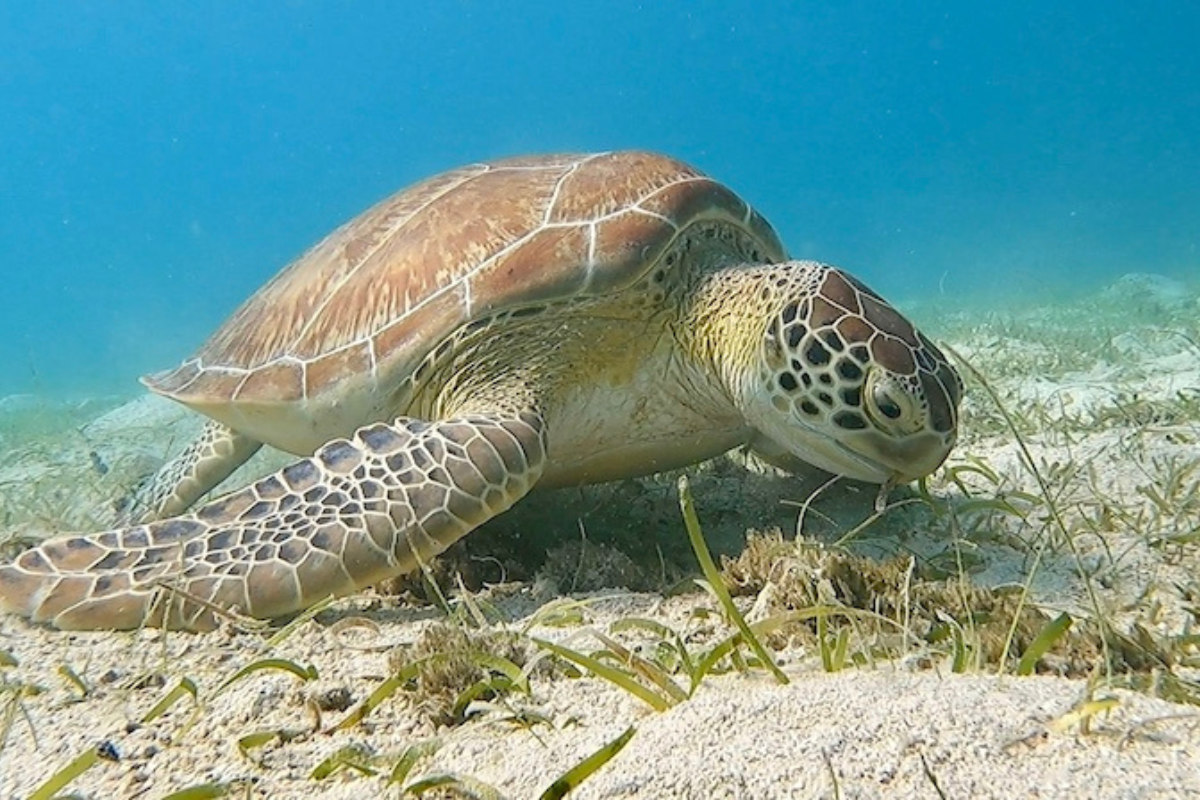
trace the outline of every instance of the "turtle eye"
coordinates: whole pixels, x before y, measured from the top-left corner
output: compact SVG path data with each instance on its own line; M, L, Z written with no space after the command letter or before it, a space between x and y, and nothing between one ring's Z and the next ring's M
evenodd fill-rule
M898 383L890 377L877 371L873 371L868 378L868 384L864 403L867 414L877 426L893 433L909 433L920 426L918 405L913 397Z
M877 410L885 417L891 420L898 420L902 414L902 408L885 388L878 386L873 389L872 400Z

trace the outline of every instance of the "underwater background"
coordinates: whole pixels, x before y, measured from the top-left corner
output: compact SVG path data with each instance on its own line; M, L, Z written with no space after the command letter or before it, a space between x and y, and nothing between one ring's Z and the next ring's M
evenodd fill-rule
M840 264L898 302L941 300L957 308L1073 296L1096 291L1127 272L1155 272L1195 284L1200 273L1200 5L1191 3L1043 2L898 4L785 2L198 2L3 2L0 15L0 396L21 393L66 397L139 392L136 376L180 362L249 293L335 226L413 180L467 162L520 153L637 147L662 150L695 164L732 186L775 224L793 255Z

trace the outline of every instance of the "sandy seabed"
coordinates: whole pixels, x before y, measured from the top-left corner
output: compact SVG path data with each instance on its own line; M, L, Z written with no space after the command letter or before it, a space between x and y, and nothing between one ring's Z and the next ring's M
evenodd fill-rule
M876 559L904 556L923 566L953 564L946 579L992 588L1023 586L1048 621L1064 611L1082 623L1097 618L1146 645L1160 661L1131 675L1097 669L1091 677L1050 659L1030 678L993 664L956 672L946 647L914 637L851 643L874 657L828 673L810 637L775 641L786 686L760 668L708 676L693 695L662 711L594 676L575 677L546 659L531 672L529 691L474 705L466 722L447 726L416 693L400 690L356 724L335 728L396 669L396 654L414 646L444 615L408 595L376 590L339 601L271 648L265 635L229 627L212 633L63 633L0 616L0 681L0 797L26 797L79 755L101 745L106 755L58 793L82 798L158 797L203 784L224 784L232 796L351 798L401 795L388 773L407 746L437 738L440 747L418 761L406 780L447 772L494 786L504 797L536 797L563 772L634 726L629 744L571 795L579 797L1200 797L1200 717L1195 628L1200 615L1200 304L1191 288L1142 274L1071 305L984 314L912 307L914 316L980 370L1013 419L1009 424L978 379L969 379L961 445L927 486L936 503L903 502L855 536L850 549ZM582 547L556 555L579 568L515 567L474 595L501 628L594 652L617 621L647 617L669 626L698 651L730 633L708 593L646 591L670 571L671 544L620 555L623 541L686 541L669 480L651 478L611 487L534 495L477 539L483 547L536 527L565 542L616 531L599 551L623 567L605 572ZM198 430L197 419L156 398L59 404L36 396L0 399L0 541L11 551L44 535L109 526L115 500ZM818 483L774 476L725 459L692 471L697 506L713 548L735 554L747 528L797 530L798 507ZM871 515L873 495L863 487L843 486L818 494L804 523L804 536L829 543ZM218 690L240 668L266 658L284 659L317 673L307 681L281 670L261 670ZM313 769L345 747L376 774L347 767L319 781ZM585 601L570 624L547 625L547 609L567 595ZM141 720L185 677L197 688L153 721ZM610 634L643 655L660 645L643 627ZM781 582L768 574L761 592L738 599L752 620ZM235 486L284 462L267 452L230 479ZM239 749L238 740L259 731L279 733ZM1011 425L1021 434L1037 472L1025 460ZM644 564L658 549L664 563Z

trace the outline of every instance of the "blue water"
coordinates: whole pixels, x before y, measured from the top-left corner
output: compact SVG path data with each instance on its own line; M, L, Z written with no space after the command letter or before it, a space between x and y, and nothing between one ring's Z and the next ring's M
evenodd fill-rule
M839 3L755 2L208 2L32 3L1 0L0 22L0 394L28 391L62 394L136 390L135 377L181 360L248 293L331 228L407 182L459 163L522 152L640 147L659 149L689 160L731 184L774 222L794 255L840 263L896 298L1085 292L1133 269L1200 279L1200 4L1177 2Z

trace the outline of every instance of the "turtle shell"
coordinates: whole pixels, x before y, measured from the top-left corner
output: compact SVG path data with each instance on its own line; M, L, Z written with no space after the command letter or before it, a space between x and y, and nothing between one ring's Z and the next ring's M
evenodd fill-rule
M340 227L282 271L246 301L195 354L175 369L142 378L148 387L268 444L297 453L308 453L327 440L388 415L388 395L438 342L466 322L512 306L605 294L627 287L643 276L682 230L700 220L720 220L739 227L762 244L761 261L782 259L783 250L769 224L727 188L678 160L647 152L616 152L586 155L547 155L509 159L452 170L406 188Z

